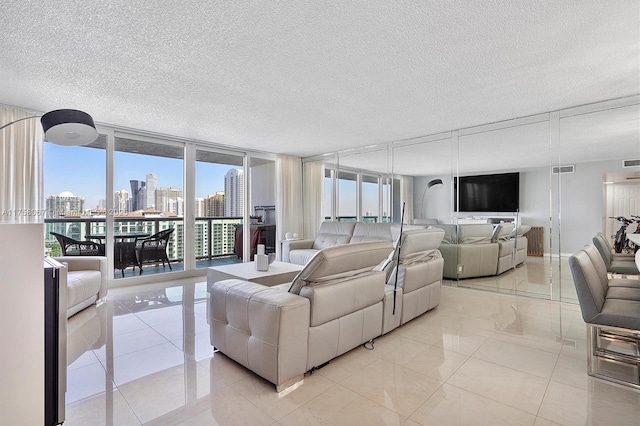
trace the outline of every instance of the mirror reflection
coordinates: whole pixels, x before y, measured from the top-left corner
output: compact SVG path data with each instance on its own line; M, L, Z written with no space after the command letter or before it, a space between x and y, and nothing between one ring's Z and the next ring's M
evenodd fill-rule
M347 152L334 153L335 185L344 180L328 199L330 180L325 181L325 213L329 200L334 216L324 214L327 220L386 220L384 185L376 192L376 179L388 180L390 222L400 222L399 206L404 202L409 206L403 222L448 226L457 239L486 237L466 234L468 224L487 224L493 235L486 235L489 241L496 238L513 246L512 250L499 253L494 273L466 274L467 263L459 264L462 254L460 246L456 250L455 265L445 266L447 284L578 303L567 261L568 257L590 241L600 231L613 243L621 224L615 217L640 215L640 207L637 195L640 191L640 96L633 96L553 112L364 148ZM500 180L494 184L495 197L481 191L478 183L488 175L504 178L515 175L518 182L517 189ZM470 207L469 200L479 203L481 198L494 201L494 207L480 204ZM510 207L498 204L516 198L518 202ZM370 205L369 199L378 200L380 211ZM635 245L629 241L625 250L635 250ZM461 189L465 185L473 190Z

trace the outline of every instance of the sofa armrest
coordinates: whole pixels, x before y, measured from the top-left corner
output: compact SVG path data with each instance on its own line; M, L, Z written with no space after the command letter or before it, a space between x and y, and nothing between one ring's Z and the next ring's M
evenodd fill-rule
M91 270L100 271L101 277L101 282L98 295L98 299L101 299L105 297L107 293L107 279L108 275L107 268L107 258L103 256L63 256L54 258L61 263L66 263L69 271Z
M242 280L233 279L220 281L210 285L208 290L210 295L210 343L229 357L276 385L278 389L285 387L302 378L306 370L310 309L309 299L277 289Z
M283 262L290 262L290 251L294 250L305 249L309 249L313 248L314 240L309 239L305 240L282 240L282 249L281 256Z

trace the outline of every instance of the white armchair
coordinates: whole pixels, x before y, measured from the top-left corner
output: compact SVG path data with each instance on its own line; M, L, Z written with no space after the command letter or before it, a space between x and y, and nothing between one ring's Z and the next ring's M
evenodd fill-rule
M67 316L68 318L87 307L95 303L106 296L107 292L107 258L102 256L64 256L55 258L57 261L67 265Z

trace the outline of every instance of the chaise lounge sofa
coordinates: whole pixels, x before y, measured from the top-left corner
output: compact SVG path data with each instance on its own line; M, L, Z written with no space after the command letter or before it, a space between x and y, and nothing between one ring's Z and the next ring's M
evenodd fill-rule
M366 242L337 245L319 250L306 265L292 283L271 287L236 279L208 283L209 298L210 343L224 354L276 385L278 391L302 379L307 371L320 367L334 358L354 348L394 329L439 304L443 261L437 249L444 234L443 230L428 229L403 232L400 259L395 258L391 241Z

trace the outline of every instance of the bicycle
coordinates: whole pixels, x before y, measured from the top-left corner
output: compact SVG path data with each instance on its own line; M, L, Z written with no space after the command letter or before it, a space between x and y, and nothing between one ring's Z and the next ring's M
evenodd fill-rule
M621 216L615 217L609 217L617 220L621 225L616 234L612 236L613 240L613 245L615 253L622 253L623 251L626 253L634 253L637 249L633 243L628 240L627 235L627 229L629 225L633 223L637 223L635 233L638 233L640 230L640 216L631 215L635 219L629 219L625 217Z

